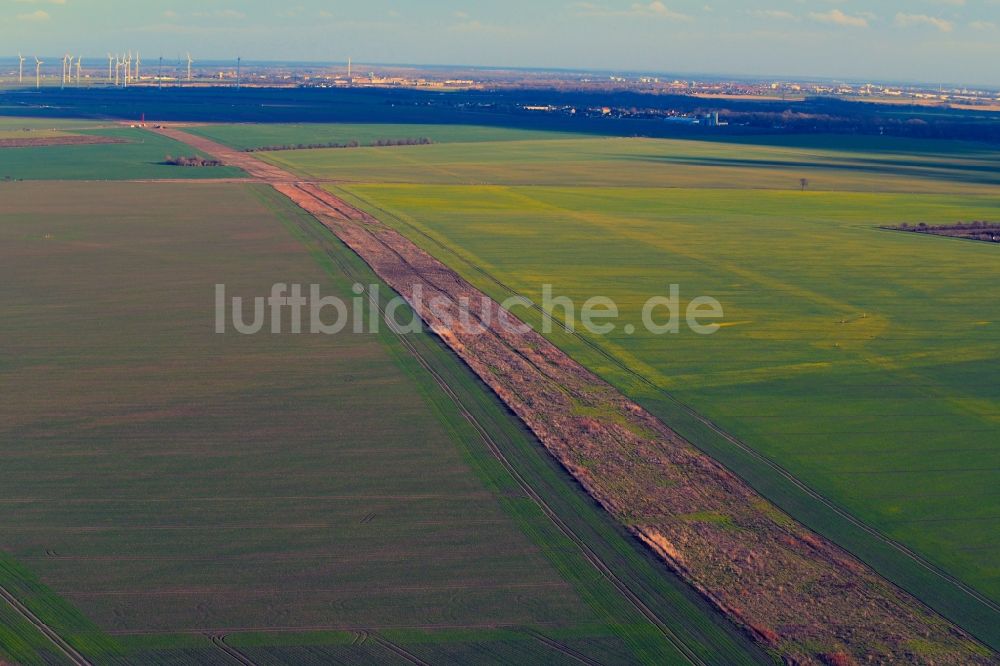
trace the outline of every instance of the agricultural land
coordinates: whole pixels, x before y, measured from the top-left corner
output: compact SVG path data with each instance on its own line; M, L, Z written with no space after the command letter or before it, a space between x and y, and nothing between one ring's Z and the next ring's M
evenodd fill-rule
M388 124L185 124L174 129L85 120L1 118L0 128L0 255L0 382L10 388L0 406L0 663L580 663L853 663L896 657L919 663L991 663L1000 644L999 518L1000 457L1000 279L997 246L892 230L904 223L943 226L965 220L1000 221L1000 151L985 144L875 137L777 136L702 140L630 138L466 125ZM336 336L216 333L214 285L246 300L268 294L274 283L318 285L385 326ZM404 334L384 310L390 297L417 282L446 295L526 296L537 304L515 312L543 335L469 338L417 308L436 333ZM715 297L726 311L716 332L655 335L642 325L642 303L668 293L676 284L682 307L698 295ZM580 312L542 305L542 284L579 305L594 295L610 297L621 310L610 335L570 329ZM166 164L166 155L222 165L191 168ZM356 144L351 150L299 146Z
M501 299L515 292L538 301L542 282L579 303L595 293L613 298L637 333L602 336L550 334L550 339L745 478L784 509L842 544L906 588L995 644L996 609L1000 594L995 558L1000 530L990 508L997 500L998 368L1000 348L988 331L998 320L995 246L953 243L883 230L879 226L918 219L942 223L965 219L996 220L997 151L979 144L903 141L779 137L738 143L599 138L546 142L437 145L380 150L279 152L264 157L314 178L334 179L327 187L392 225L488 293ZM716 335L653 337L638 325L641 302L680 284L686 298L710 294L726 306L724 326ZM522 315L540 325L538 311Z
M11 316L2 322L4 386L17 386L0 413L5 480L0 510L2 525L0 658L20 663L212 663L228 658L259 664L353 661L410 662L593 662L762 663L769 659L599 509L473 375L429 335L401 337L391 332L340 336L218 335L213 332L212 286L224 282L233 296L266 293L276 276L350 298L352 284L376 280L368 268L306 214L266 187L233 183L186 184L171 182L3 183L1 300Z

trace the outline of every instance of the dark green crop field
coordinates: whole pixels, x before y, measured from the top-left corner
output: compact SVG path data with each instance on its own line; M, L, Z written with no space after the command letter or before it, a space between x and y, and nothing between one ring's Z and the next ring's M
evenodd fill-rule
M752 664L767 659L605 516L454 356L428 335L399 337L384 326L378 334L311 335L214 333L214 286L225 283L229 296L267 296L274 282L322 285L323 293L349 299L353 282L373 282L373 274L315 221L268 188L233 184L125 183L0 183L0 340L2 486L0 494L0 584L29 615L0 598L0 658L27 664L68 662L64 649L77 651L94 663L216 663L236 653L258 664L405 661L404 654L435 663L572 663L580 654L599 662ZM65 646L44 635L32 616L51 629Z
M612 297L622 313L611 335L551 333L559 344L749 480L765 494L994 646L998 644L1000 518L994 512L1000 481L1000 270L999 248L949 239L915 237L877 229L883 224L999 219L1000 151L974 144L812 137L787 137L734 143L628 139L575 139L566 141L443 145L348 151L294 151L269 154L267 158L306 174L344 181L332 187L406 233L495 297L520 293L539 303L543 283L580 304L592 295ZM666 295L669 284L679 284L682 306L696 296L709 295L721 301L726 317L715 335L652 335L641 326L640 307L651 296ZM537 325L541 314L517 310Z

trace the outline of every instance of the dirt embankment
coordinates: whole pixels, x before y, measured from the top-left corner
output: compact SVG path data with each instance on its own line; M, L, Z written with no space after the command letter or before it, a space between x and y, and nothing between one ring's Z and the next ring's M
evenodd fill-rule
M206 154L210 155L226 165L238 167L253 177L270 183L281 182L293 182L302 180L280 168L269 164L247 153L226 147L211 140L176 129L165 127L153 130L163 135L191 146Z
M94 135L67 135L62 136L11 138L0 138L0 148L38 147L51 146L80 145L91 145L106 144L127 143L124 139L113 137Z
M591 495L715 605L788 663L892 663L993 664L992 656L966 634L884 580L850 554L791 520L740 480L535 332L519 333L497 325L483 333L458 325L461 299L487 304L493 322L499 322L500 306L406 238L314 184L298 182L291 174L249 164L247 153L236 153L242 159L231 162L251 173L268 173L273 186L320 220L405 298L419 285L423 291L422 303L413 303L423 320L504 400ZM225 161L229 149L215 150L210 141L191 144ZM184 133L172 132L173 137L188 142Z

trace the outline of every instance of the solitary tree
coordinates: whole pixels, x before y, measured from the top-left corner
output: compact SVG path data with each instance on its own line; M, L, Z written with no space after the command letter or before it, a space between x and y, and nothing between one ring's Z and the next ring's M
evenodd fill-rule
M809 179L807 178L801 178L800 181L801 190L804 191L808 188L809 184Z

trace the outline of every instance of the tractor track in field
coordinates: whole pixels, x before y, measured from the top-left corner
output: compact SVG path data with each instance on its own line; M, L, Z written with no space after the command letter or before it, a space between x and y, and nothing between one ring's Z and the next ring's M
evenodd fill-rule
M528 628L524 632L530 635L543 644L580 663L590 666L603 666L600 662L594 660L579 652L532 629Z
M34 627L42 634L66 657L76 666L94 666L90 661L74 648L55 631L24 605L4 587L0 585L0 597L12 607L14 611Z
M922 603L830 541L783 517L745 482L532 329L514 331L500 324L485 327L486 337L469 325L462 299L477 299L494 314L507 314L494 301L399 232L319 186L275 166L203 138L168 129L160 132L240 168L285 196L324 225L399 294L420 286L444 301L441 312L415 292L409 304L439 338L533 431L546 448L594 499L705 598L765 646L794 662L910 659L913 639L933 645L945 662L994 663L967 634L937 617ZM691 663L702 663L638 597L608 568L601 571L664 635ZM640 374L631 374L754 459L756 452ZM467 411L445 380L418 353L414 356L463 412ZM731 519L740 529L734 531L715 521L687 521L685 517L707 513ZM570 530L569 537L598 569L606 565ZM501 461L531 498L542 500L499 452ZM767 458L762 461L810 496L810 489ZM381 307L377 307L406 349L416 352ZM470 421L496 456L496 443L474 418ZM544 502L540 506L561 530L567 528ZM824 497L812 495L817 501L838 513L844 511ZM608 360L619 368L622 363L612 356Z
M371 640L392 652L406 661L417 666L430 666L430 664L400 646L380 635L376 633L370 635Z
M767 467L805 494L857 528L906 557L923 569L956 588L970 598L1000 614L1000 604L989 598L924 558L919 554L876 528L858 519L845 508L799 479L790 471L771 458L761 453L680 399L658 383L632 368L612 353L554 317L532 300L527 307L534 311L593 352L626 374L665 398L680 409L748 456ZM480 266L453 251L425 231L366 199L362 199L366 205L395 220L450 255L455 257L468 267L512 296L523 296L515 288L501 280Z
M606 579L645 617L663 634L664 638L676 648L693 664L706 663L678 637L655 612L640 599L586 543L583 539L570 528L531 486L504 454L502 450L487 430L467 408L451 386L423 356L399 329L397 324L388 316L381 304L370 294L368 299L401 343L455 405L463 417L474 429L484 444L507 471L526 495L533 500L560 532L576 545L586 560ZM334 253L326 253L351 280L358 277L353 268ZM322 199L307 190L302 191L322 203ZM406 262L405 258L386 245L402 262Z
M217 634L210 636L210 640L218 649L235 661L243 666L257 666L259 665L239 650L227 644L226 639L226 635Z

